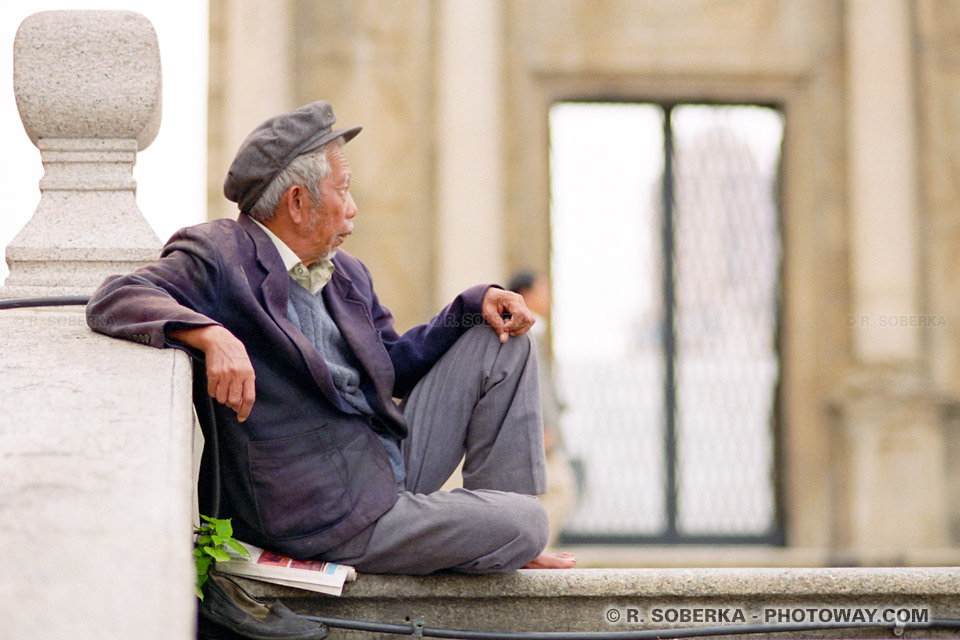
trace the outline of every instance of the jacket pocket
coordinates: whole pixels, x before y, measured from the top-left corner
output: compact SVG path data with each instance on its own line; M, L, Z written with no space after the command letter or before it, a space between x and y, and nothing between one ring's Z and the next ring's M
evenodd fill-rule
M268 536L277 539L288 539L315 533L339 521L351 511L352 504L346 487L343 458L334 446L329 433L322 429L299 435L270 441L249 442L247 446L249 471L255 502L262 531Z

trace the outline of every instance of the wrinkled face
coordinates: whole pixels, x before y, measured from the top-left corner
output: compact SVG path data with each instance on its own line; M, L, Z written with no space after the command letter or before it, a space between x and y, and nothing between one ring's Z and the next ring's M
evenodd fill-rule
M321 182L319 202L310 202L305 232L310 244L310 254L304 263L308 264L324 257L331 257L353 230L352 218L357 214L357 208L349 190L352 176L349 164L339 145L331 145L326 152L331 168L331 173ZM309 191L305 197L310 198Z

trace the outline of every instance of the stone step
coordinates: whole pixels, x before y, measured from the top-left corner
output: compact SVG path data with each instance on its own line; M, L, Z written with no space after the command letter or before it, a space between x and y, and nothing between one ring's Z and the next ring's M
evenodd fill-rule
M293 610L312 615L410 625L420 620L425 627L493 631L629 631L759 623L835 620L842 610L860 616L908 615L960 619L960 568L873 568L629 569L523 570L504 575L471 576L449 573L421 577L360 574L356 582L348 584L339 598L244 579L243 584L258 598L279 598ZM875 627L803 633L802 638L893 638L893 631ZM399 638L403 636L332 629L331 639ZM906 638L958 637L960 631L954 630L908 630ZM798 637L797 633L769 635L731 635L727 638Z

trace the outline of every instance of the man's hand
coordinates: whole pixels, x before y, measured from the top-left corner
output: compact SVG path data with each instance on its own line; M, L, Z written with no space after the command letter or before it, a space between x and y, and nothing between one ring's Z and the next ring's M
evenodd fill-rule
M536 320L533 314L526 306L522 297L518 294L492 287L486 290L482 303L482 314L484 318L498 334L501 343L506 342L509 336L518 336L524 334L532 327ZM503 318L508 314L509 318Z
M237 412L239 422L245 421L251 411L255 398L255 373L244 346L231 332L218 324L198 328L181 330L170 333L168 337L200 350L205 354L206 370L209 395Z

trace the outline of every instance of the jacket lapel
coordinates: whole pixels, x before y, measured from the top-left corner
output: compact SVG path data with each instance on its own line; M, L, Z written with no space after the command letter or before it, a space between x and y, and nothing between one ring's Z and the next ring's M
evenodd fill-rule
M323 290L322 295L328 311L355 355L374 383L378 398L387 408L393 407L392 396L395 374L392 362L383 345L381 338L367 312L368 304L341 269L336 269L331 280Z
M345 404L335 387L325 362L317 349L287 318L287 302L289 294L290 279L278 252L271 239L251 220L244 213L238 217L238 222L250 235L256 248L257 260L260 266L267 274L261 284L261 293L267 311L277 325L296 347L316 383L325 395L335 406L348 413L356 412Z

